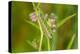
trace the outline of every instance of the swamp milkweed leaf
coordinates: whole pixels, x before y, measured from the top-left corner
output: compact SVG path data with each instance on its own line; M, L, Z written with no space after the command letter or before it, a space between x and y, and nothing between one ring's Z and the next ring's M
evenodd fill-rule
M76 34L73 34L73 35L67 47L67 49L70 49L71 48L73 43L76 36Z
M70 19L76 15L76 13L73 14L65 18L59 23L58 24L57 26L58 28L63 25L66 21Z
M24 21L30 24L36 28L40 30L38 26L34 23L27 20Z

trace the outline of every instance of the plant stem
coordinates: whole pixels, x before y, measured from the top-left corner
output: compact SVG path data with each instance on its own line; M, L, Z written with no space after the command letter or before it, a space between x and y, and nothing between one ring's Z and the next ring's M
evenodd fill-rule
M40 42L39 47L39 51L41 51L42 42L43 38L43 33L41 25L39 19L38 21L40 28L41 33Z
M50 51L50 43L49 38L47 38L48 46L48 51Z
M41 25L40 20L39 21L40 16L38 16L38 12L37 8L36 8L34 3L32 3L35 10L36 14L39 18L38 19L38 23L40 27L41 35L40 39L39 50L37 51L41 51L42 43L43 37L43 33ZM38 4L38 6L39 6L39 5Z
M50 50L50 43L49 38L51 38L51 37L48 30L47 29L47 28L43 20L42 20L40 15L38 14L40 14L40 10L39 7L40 3L39 2L37 7L36 9L34 2L33 5L33 6L35 10L36 14L38 17L38 23L40 27L41 34L39 47L39 51L41 51L42 44L43 36L44 34L46 36L48 45L48 50ZM46 32L45 33L45 34L42 33ZM38 9L37 10L37 8L38 8Z

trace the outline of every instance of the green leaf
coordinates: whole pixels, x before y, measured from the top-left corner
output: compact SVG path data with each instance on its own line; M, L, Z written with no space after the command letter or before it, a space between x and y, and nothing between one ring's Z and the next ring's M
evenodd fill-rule
M73 14L65 18L59 23L58 24L57 26L58 28L62 26L66 21L70 19L76 15L76 13Z
M67 49L70 49L71 48L73 43L76 36L76 34L73 34L73 35L67 47Z
M27 20L24 21L30 24L36 28L40 30L40 28L34 23Z

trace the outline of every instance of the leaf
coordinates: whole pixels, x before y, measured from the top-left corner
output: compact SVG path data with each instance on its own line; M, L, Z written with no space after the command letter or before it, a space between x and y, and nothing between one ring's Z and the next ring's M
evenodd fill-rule
M59 23L58 24L57 26L58 28L63 25L66 21L70 19L76 15L76 13L73 14L65 18Z
M30 24L36 28L40 30L40 28L34 23L27 20L24 21Z
M76 36L76 34L73 34L73 35L67 47L67 49L70 49L71 48L73 43Z

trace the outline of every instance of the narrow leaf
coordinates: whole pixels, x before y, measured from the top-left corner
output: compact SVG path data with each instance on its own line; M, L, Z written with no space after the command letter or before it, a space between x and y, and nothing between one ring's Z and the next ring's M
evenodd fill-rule
M58 28L63 25L66 21L70 19L76 15L76 13L73 14L63 19L57 26Z
M40 30L40 28L34 23L27 20L24 21L30 24L36 28Z
M67 49L70 49L71 48L73 43L76 36L76 34L73 34L73 35L67 47Z

